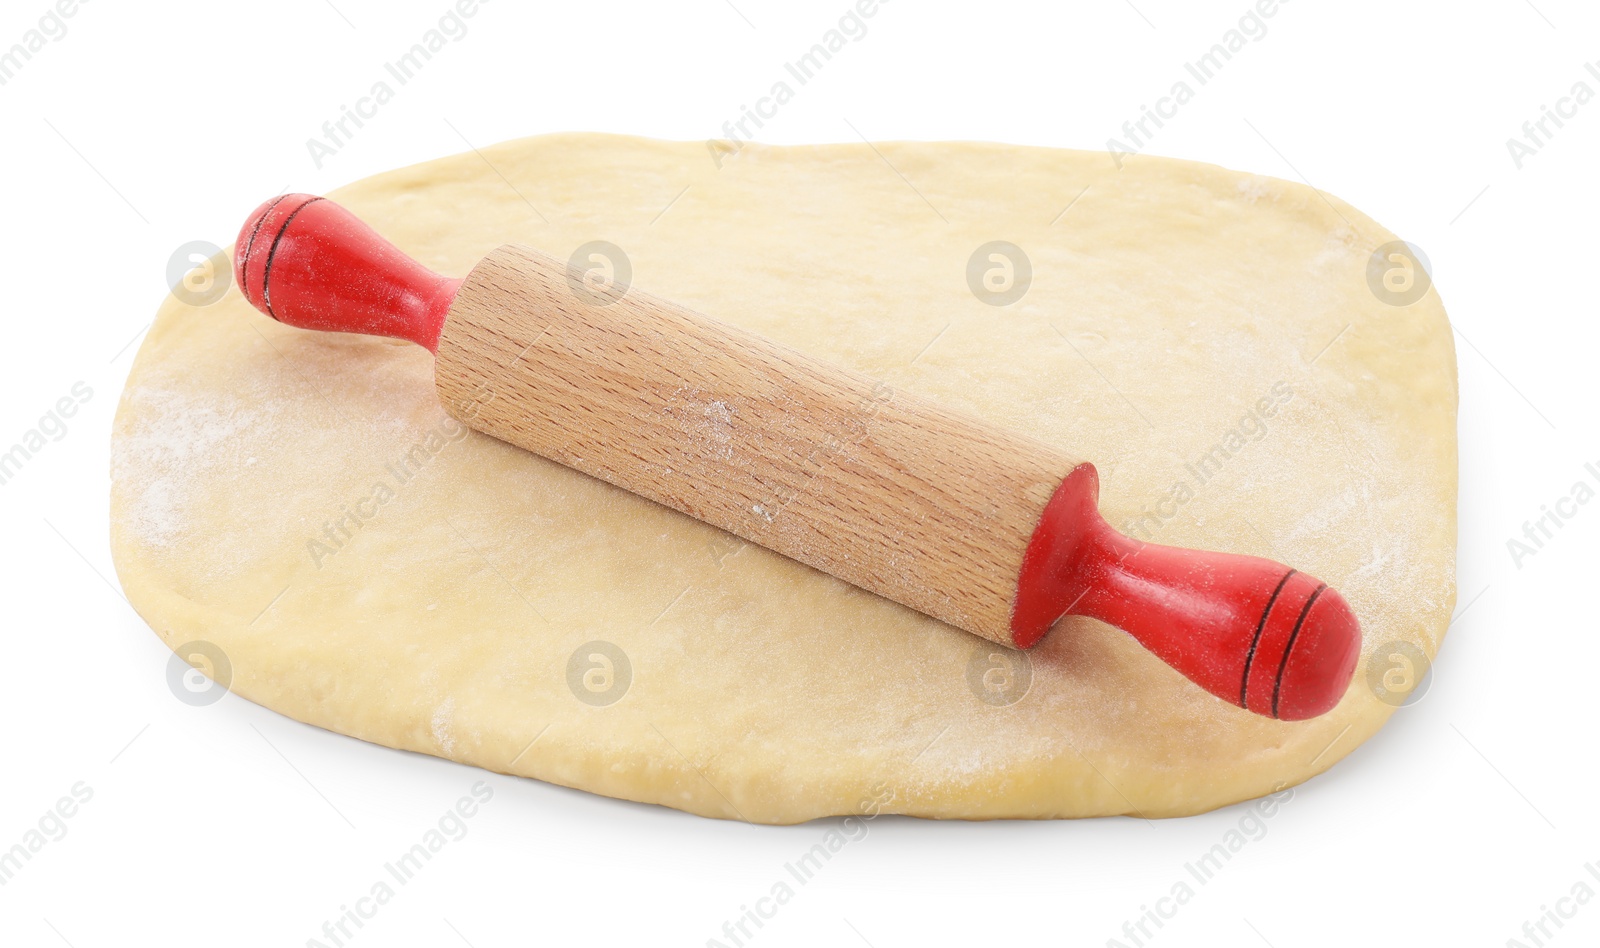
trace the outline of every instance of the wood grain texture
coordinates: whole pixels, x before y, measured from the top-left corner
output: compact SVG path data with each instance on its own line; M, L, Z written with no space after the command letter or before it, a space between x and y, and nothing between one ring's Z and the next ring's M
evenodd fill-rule
M438 348L436 379L441 400L451 414L472 427L660 503L880 595L1002 644L1011 644L1010 618L1022 556L1046 501L1078 461L1041 442L958 413L878 381L825 363L632 288L616 300L573 288L582 277L555 258L510 244L489 254L471 271L450 310Z

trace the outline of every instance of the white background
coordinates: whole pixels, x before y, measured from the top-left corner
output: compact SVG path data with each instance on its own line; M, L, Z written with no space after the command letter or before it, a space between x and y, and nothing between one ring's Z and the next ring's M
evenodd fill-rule
M0 445L10 446L80 380L94 391L83 411L0 492L6 647L0 677L5 756L0 784L0 849L10 847L80 780L94 797L0 892L0 942L9 945L306 945L480 778L496 795L469 827L349 943L360 945L704 945L828 829L827 822L778 829L701 819L378 748L287 720L233 696L199 709L176 700L165 679L169 655L116 588L107 545L108 428L138 341L163 296L167 258L188 240L227 244L250 208L281 189L317 192L396 166L533 133L593 129L698 141L714 137L847 10L846 0L486 4L454 43L319 170L304 146L446 12L448 0L302 0L247 4L91 1L0 90L6 356L0 382ZM1460 605L1426 695L1330 773L1303 786L1252 844L1148 943L1302 947L1362 944L1502 945L1574 888L1600 853L1595 787L1596 550L1600 505L1583 508L1550 545L1516 568L1506 542L1597 463L1594 263L1600 102L1586 105L1519 171L1505 143L1568 91L1600 53L1600 12L1580 0L1290 1L1148 149L1306 182L1347 199L1426 251L1457 332L1461 393ZM778 143L910 139L974 139L1096 149L1160 95L1248 9L1247 0L930 3L889 0L855 41L760 133ZM1159 897L1245 813L1237 807L1185 820L967 823L881 818L757 935L756 945L1105 944ZM6 0L0 11L0 50L36 26L47 0ZM1600 903L1560 903L1577 913L1547 944L1594 944L1600 937Z

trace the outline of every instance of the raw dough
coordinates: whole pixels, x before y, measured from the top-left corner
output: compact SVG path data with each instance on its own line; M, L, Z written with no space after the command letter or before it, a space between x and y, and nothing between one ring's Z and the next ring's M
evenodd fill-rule
M624 248L638 287L1047 440L1101 464L1104 512L1119 527L1141 514L1150 539L1277 557L1342 590L1365 625L1364 662L1340 707L1311 723L1277 723L1213 699L1113 629L1085 619L1061 623L1031 655L1026 694L994 646L582 475L453 425L435 401L429 353L407 343L297 331L257 315L236 292L201 310L168 298L139 354L115 421L112 548L127 596L171 648L208 641L226 653L234 692L297 719L372 742L704 815L780 823L866 810L961 818L1189 814L1263 794L1322 772L1378 729L1393 709L1367 686L1367 657L1406 642L1432 657L1452 612L1456 490L1455 379L1451 333L1436 291L1407 306L1382 303L1367 283L1368 256L1394 236L1350 206L1297 184L1177 160L1131 157L1119 171L1105 154L964 143L750 147L720 157L706 146L591 134L528 139L369 178L331 194L429 267L458 276L500 242L521 242L564 257L595 239ZM1033 277L1019 301L988 306L968 286L969 257L995 239L1024 249ZM335 548L324 527L342 517L350 538ZM716 437L718 405L703 404L706 437Z

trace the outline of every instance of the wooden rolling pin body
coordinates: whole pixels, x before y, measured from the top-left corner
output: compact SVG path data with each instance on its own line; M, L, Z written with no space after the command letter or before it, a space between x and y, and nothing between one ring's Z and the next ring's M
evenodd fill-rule
M447 410L474 428L678 510L852 583L1002 644L1013 645L1012 612L1023 557L1048 500L1078 462L1048 445L975 419L633 289L619 296L574 292L567 264L533 250L508 244L487 256L470 272L452 303L438 344L437 388Z

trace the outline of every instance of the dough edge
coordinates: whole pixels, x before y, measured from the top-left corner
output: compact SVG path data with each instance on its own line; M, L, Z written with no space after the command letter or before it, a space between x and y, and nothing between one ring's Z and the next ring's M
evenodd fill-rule
M1235 746L1236 755L1206 772L1164 768L1159 761L1085 756L1065 741L1047 764L1018 757L985 764L977 773L903 774L900 763L870 747L838 748L831 763L809 757L800 774L784 763L748 767L753 758L730 752L728 766L694 748L651 751L641 749L649 734L634 727L614 735L616 745L600 749L581 728L566 741L553 723L537 754L515 754L527 734L479 735L444 753L430 720L437 709L403 698L384 708L345 703L334 680L352 670L296 643L276 655L246 633L260 603L228 605L199 601L176 590L171 576L142 555L143 544L131 524L124 481L117 482L112 495L112 547L119 577L134 607L171 648L196 638L222 642L233 661L232 691L287 716L382 745L442 756L484 768L705 815L787 824L830 815L881 811L942 818L1044 818L1128 813L1146 817L1185 816L1297 784L1327 769L1378 730L1394 710L1362 693L1350 698L1315 730L1339 734L1323 753L1301 765L1288 764L1285 748L1305 741L1257 742ZM476 155L467 153L376 176L329 193L360 212L421 180L470 176ZM525 149L611 148L705 155L702 143L665 143L596 135L561 135L511 142L483 151L498 167L517 164L508 157ZM128 385L131 391L163 348L180 343L193 310L169 297L141 349ZM1404 636L1433 657L1443 636L1454 599L1453 569L1447 569L1440 602L1425 615L1418 614ZM825 146L747 146L757 161L829 160L852 145ZM926 148L935 158L965 151L1048 152L987 145L885 143L878 146L896 159ZM1141 158L1128 161L1135 172L1151 167L1186 175L1240 177L1233 171L1170 159ZM1329 206L1385 240L1394 237L1344 202L1328 197ZM493 695L458 694L457 713L494 715L487 705L468 711ZM1435 486L1448 498L1449 533L1454 535L1455 471ZM138 423L125 394L116 422L117 440ZM1435 293L1416 305L1444 325L1446 347L1449 328ZM1454 365L1452 351L1448 369L1450 444L1454 447ZM1274 181L1270 186L1286 193L1312 193L1298 184ZM1358 690L1373 642L1367 641L1353 692ZM1003 723L985 732L991 740L1005 740ZM1288 725L1271 724L1265 731L1289 738ZM607 709L583 709L594 718ZM1444 565L1453 568L1453 545Z

